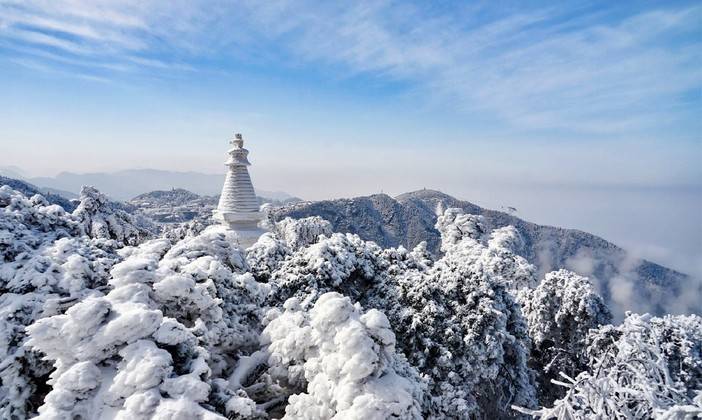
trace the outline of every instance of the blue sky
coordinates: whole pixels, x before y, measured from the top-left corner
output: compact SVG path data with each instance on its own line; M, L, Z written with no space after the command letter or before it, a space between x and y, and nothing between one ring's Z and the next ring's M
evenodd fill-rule
M233 132L242 131L252 152L254 182L264 189L284 190L311 199L386 192L395 194L428 186L492 206L516 188L700 188L702 179L702 5L699 1L583 2L418 2L392 1L354 2L162 1L0 0L0 166L17 165L33 175L143 168L221 172L226 142Z
M507 182L524 180L549 183L691 184L700 182L700 158L702 62L702 6L697 2L614 2L555 4L551 2L354 2L344 5L334 2L114 1L4 1L0 1L0 81L3 131L0 140L12 149L5 158L33 172L48 174L62 170L87 171L142 166L218 171L222 145L232 131L242 131L255 145L258 161L293 168L395 168L399 174L421 162L459 167L466 164ZM386 160L398 148L411 165Z

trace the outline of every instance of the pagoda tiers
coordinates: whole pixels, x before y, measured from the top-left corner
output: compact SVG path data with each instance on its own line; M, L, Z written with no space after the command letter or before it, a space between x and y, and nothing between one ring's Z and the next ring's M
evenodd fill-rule
M243 147L243 139L241 134L236 134L231 143L233 147L228 150L229 157L225 164L228 168L218 206L213 215L214 219L237 232L240 245L245 248L253 244L264 231L257 226L263 218L263 213L259 211L259 205L247 167L250 163L247 158L249 151Z

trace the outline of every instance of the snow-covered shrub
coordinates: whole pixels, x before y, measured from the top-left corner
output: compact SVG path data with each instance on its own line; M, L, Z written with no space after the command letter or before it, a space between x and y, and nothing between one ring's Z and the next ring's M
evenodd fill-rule
M330 223L319 217L312 217L299 220L288 218L276 223L269 220L271 232L264 233L254 245L247 250L247 261L251 271L259 281L268 281L274 271L278 270L285 258L295 251L318 242L332 234Z
M698 315L654 317L647 315L629 314L620 326L604 326L590 333L588 339L589 369L573 378L565 376L562 385L567 388L565 397L555 401L552 407L534 411L519 409L540 418L577 419L606 418L647 419L652 418L683 419L699 417L702 413L702 320Z
M442 241L441 250L447 254L454 254L454 260L466 259L466 264L481 268L495 278L505 283L509 289L514 290L536 286L535 269L527 260L516 253L523 247L523 239L516 228L509 226L490 231L486 227L482 216L464 213L463 209L455 208L449 208L437 218L436 228L441 234Z
M382 257L383 250L374 243L361 240L357 235L336 233L328 237L324 237L318 242L294 252L283 261L272 274L271 279L273 290L270 300L272 304L280 304L290 297L296 296L304 299L309 295L317 295L330 291L339 291L345 295L357 300L360 294L371 285L374 277L379 274L386 262Z
M260 414L254 402L241 390L228 388L226 378L242 354L258 347L258 323L260 304L266 292L249 274L240 274L245 265L241 252L235 245L234 233L213 225L197 237L187 238L174 245L166 239L153 240L120 252L126 259L112 268L110 284L113 288L106 296L92 296L71 307L66 313L39 320L29 327L30 345L54 361L55 370L51 375L52 389L39 409L40 418L94 418L111 415L126 419L166 418L201 419L219 418L223 415L246 415L250 418Z
M73 213L73 217L80 223L87 234L94 238L114 239L129 245L136 245L149 237L153 233L148 229L155 230L152 226L140 226L135 217L121 209L115 207L106 196L93 187L83 186L80 193L80 203Z
M270 354L268 361L271 376L282 382L296 393L290 396L284 419L385 419L390 418L421 419L421 402L424 384L414 369L409 366L404 358L395 352L395 337L386 318L380 311L373 309L364 312L359 304L353 305L349 299L337 293L326 293L321 296L309 311L304 311L298 298L291 298L285 304L285 311L272 319L263 332L262 341Z
M3 256L0 262L0 347L0 418L26 418L34 412L48 390L45 383L52 366L42 359L41 354L24 347L26 341L25 328L39 318L59 313L88 296L101 294L106 286L110 268L121 259L116 251L122 244L112 240L102 239L91 239L83 235L80 225L57 205L49 205L39 194L28 199L19 192L0 186L0 246Z
M332 228L330 223L318 216L314 216L300 220L286 218L275 224L275 228L280 237L292 250L296 250L300 248L305 247L318 242L320 235L331 236L332 232Z
M0 187L0 262L9 262L26 253L30 253L48 242L52 242L60 238L77 236L81 232L79 224L74 221L59 205L49 205L39 194L29 199L19 192L5 185Z
M587 367L587 361L584 352L586 338L589 331L611 322L611 315L604 301L595 291L588 279L566 270L560 270L546 274L544 279L536 288L522 291L519 296L523 314L527 320L532 344L530 364L537 373L537 377L540 387L540 400L542 404L551 404L555 399L563 397L566 390L550 381L561 379L560 371L572 377Z
M268 292L268 287L257 283L250 273L245 273L246 266L241 251L236 245L236 233L219 226L210 226L197 236L180 241L167 252L159 263L156 281L153 285L156 299L163 307L164 314L171 316L186 324L192 322L193 331L198 335L203 334L212 358L224 366L232 364L232 359L238 356L237 351L255 349L258 342L260 305ZM230 359L222 362L220 358Z
M84 237L62 238L54 242L49 242L34 252L21 254L14 261L4 263L0 269L0 284L4 290L13 293L28 293L32 292L51 293L57 293L63 296L81 296L85 289L97 289L106 286L109 271L113 264L121 258L116 253L121 245L115 241L102 239L92 239Z
M246 259L251 273L255 276L257 280L265 282L269 281L271 276L290 253L290 249L286 243L275 234L270 232L266 232L250 247L246 250Z
M24 328L40 316L43 304L46 298L44 295L34 293L22 294L4 293L0 298L0 418L17 419L29 417L42 402L43 398L47 391L40 389L51 369L51 365L40 360L42 356L24 349L25 337Z
M172 242L175 243L187 237L191 237L196 236L202 232L207 227L213 224L212 218L203 218L194 219L187 222L179 223L172 223L161 225L161 236L168 239Z

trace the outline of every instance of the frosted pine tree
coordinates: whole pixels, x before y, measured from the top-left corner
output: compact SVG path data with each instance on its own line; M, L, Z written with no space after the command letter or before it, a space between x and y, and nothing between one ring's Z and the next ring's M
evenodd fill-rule
M387 311L392 325L398 336L398 343L412 365L429 376L430 404L425 407L425 416L444 418L464 418L472 416L502 418L514 416L508 406L520 400L525 405L534 405L536 397L531 373L527 366L528 350L527 326L517 304L509 291L516 284L529 284L532 278L531 267L494 241L507 231L499 231L497 235L488 234L479 216L467 215L456 209L448 209L437 219L437 227L442 235L442 251L446 254L428 269L409 270L398 276L388 276L384 290L395 290Z
M612 317L604 301L595 291L588 279L566 270L548 273L536 288L522 291L519 297L524 315L529 325L529 334L532 340L532 348L530 358L530 364L537 373L540 388L539 392L541 404L551 404L555 399L563 397L565 391L563 387L552 383L552 380L561 380L560 372L573 376L587 368L587 358L584 352L587 334L591 330L610 323Z
M554 402L552 407L534 411L517 408L521 411L543 419L576 419L609 418L644 419L654 418L675 419L690 419L702 416L702 320L698 315L654 317L647 315L629 314L620 326L605 326L591 332L588 337L589 344L586 351L589 358L589 368L575 377L564 376L559 383L566 388L566 396Z

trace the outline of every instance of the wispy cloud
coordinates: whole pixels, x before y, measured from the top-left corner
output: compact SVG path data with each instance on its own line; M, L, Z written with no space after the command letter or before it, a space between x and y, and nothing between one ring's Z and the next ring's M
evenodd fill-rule
M587 13L574 17L567 14L567 10L553 9L531 12L507 13L465 24L463 15L426 17L426 10L409 7L395 9L396 4L386 3L386 7L360 4L353 8L307 14L296 13L298 6L255 8L251 13L256 27L275 28L275 21L287 21L277 32L266 30L305 59L342 64L352 71L377 72L395 78L417 82L433 95L439 95L468 112L486 111L499 116L506 122L529 128L553 127L590 132L615 132L635 128L649 128L655 119L673 119L679 111L681 95L702 85L701 35L702 7L695 6L679 10L659 10L635 14L617 20L597 19Z
M182 45L176 41L184 34L176 33L174 28L183 26L175 22L182 19L181 9L171 9L169 5L162 5L169 14L159 13L161 6L151 2L96 0L98 1L64 0L50 1L38 0L26 1L0 0L0 45L15 54L32 57L36 60L44 60L46 66L74 66L89 67L90 62L96 70L107 70L115 72L137 72L145 68L189 70L190 66L177 60L167 61L158 57L162 52L164 46L176 49Z
M482 7L437 9L425 4L389 1L343 4L296 1L258 2L184 1L166 2L123 1L31 0L26 2L0 1L0 39L21 44L24 55L38 49L56 55L71 55L73 60L88 60L128 71L156 68L176 71L200 69L200 58L266 57L273 66L322 66L330 73L404 81L431 100L471 113L484 113L509 126L528 129L561 129L589 133L621 133L689 122L689 117L698 111L689 105L689 95L702 87L702 7L693 2L691 6L624 13L609 13L605 10L574 10L553 6L539 10L505 9ZM45 54L34 58L51 60Z

